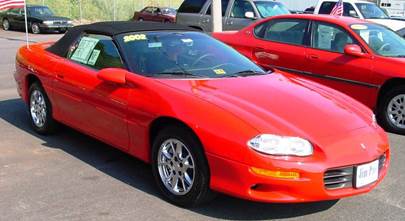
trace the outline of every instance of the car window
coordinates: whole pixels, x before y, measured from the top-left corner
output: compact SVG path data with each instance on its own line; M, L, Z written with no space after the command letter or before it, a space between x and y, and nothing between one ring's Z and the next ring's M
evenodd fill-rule
M309 23L307 20L291 19L277 19L279 20L274 20L267 23L263 23L255 28L255 32L256 36L262 38L266 40L291 44L303 45L304 43L305 33Z
M356 3L356 5L359 10L362 14L365 19L389 19L389 16L380 8L376 5L371 3Z
M27 9L29 10L28 11L30 15L30 16L39 17L53 16L54 15L52 11L47 7L31 7Z
M348 44L353 44L354 42L353 38L344 30L337 26L330 24L315 22L314 24L312 38L312 47L315 48L335 52L344 53L344 47Z
M185 0L181 5L178 10L179 13L200 13L202 8L204 5L206 1L207 0Z
M357 17L359 17L355 9L351 3L344 2L344 6L343 13L344 16ZM332 10L336 4L338 2L323 2L320 8L319 13L320 14L330 14Z
M256 1L254 2L261 16L264 18L273 16L286 14L290 14L290 11L285 7L283 3L279 2L265 1Z
M117 49L111 37L100 35L84 34L70 47L67 56L67 58L71 60L82 64L95 69L100 70L104 68L123 68L124 66L118 50Z
M231 15L229 16L236 18L245 18L245 13L248 12L253 12L254 14L254 9L252 5L249 1L243 0L236 0L232 8Z
M148 7L144 9L144 12L148 13L152 13L152 8L150 7Z
M222 8L221 6L222 10L222 16L226 16L225 15L229 2L229 0L222 0L221 2L222 4ZM211 15L211 3L206 12L206 15Z

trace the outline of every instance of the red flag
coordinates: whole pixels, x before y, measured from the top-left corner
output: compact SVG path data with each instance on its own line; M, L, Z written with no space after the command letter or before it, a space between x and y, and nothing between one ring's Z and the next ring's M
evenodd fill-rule
M335 5L330 14L330 15L337 16L343 16L344 7L343 2L343 0L339 0Z
M25 1L23 0L0 0L0 10L4 10L14 8L20 8L24 7Z

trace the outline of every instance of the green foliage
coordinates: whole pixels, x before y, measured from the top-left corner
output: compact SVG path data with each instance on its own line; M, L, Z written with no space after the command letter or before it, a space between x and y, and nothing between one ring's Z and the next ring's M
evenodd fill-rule
M129 20L133 15L134 11L140 10L146 6L166 6L178 8L183 1L184 0L114 0L46 0L27 0L28 4L46 5L52 9L56 15L68 17L78 21L82 18L82 22L87 22L109 20L119 20Z

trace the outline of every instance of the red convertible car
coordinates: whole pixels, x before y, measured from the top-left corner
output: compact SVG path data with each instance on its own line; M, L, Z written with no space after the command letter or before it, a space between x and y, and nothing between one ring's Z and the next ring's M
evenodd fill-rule
M41 134L53 132L58 121L112 145L150 164L159 190L173 203L183 206L193 206L210 199L216 191L251 200L265 202L297 202L329 200L365 193L373 189L385 176L389 163L389 146L386 134L376 123L370 110L350 97L324 86L287 73L265 71L230 47L205 34L174 24L119 22L109 22L73 27L59 42L33 44L18 51L15 77L20 95L27 104L34 130Z
M313 15L286 15L271 18L254 24L238 32L215 33L214 37L230 45L249 58L266 69L276 68L287 71L318 82L350 95L370 108L376 113L379 123L388 131L405 135L405 39L383 26L354 18Z

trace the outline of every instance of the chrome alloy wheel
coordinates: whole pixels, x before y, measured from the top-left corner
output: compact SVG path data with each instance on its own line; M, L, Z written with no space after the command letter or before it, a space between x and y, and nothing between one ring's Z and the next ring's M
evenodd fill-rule
M389 103L387 108L387 112L390 122L397 127L403 129L405 128L405 94L400 94L394 97L393 97Z
M46 108L47 110L45 99L41 91L37 90L35 90L31 93L30 100L30 112L33 122L35 126L40 128L44 126L46 122L47 112Z
M162 143L159 149L158 156L158 169L161 180L166 188L172 193L176 195L184 195L188 193L192 187L194 182L195 174L195 166L193 157L191 153L187 147L180 141L176 139L168 139Z
M4 19L3 22L3 28L5 31L9 30L10 26L9 21L6 19Z
M32 23L31 30L33 34L39 34L40 32L40 28L38 24L34 23L33 25Z

